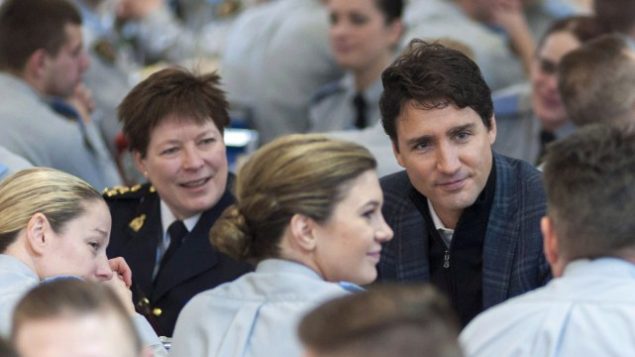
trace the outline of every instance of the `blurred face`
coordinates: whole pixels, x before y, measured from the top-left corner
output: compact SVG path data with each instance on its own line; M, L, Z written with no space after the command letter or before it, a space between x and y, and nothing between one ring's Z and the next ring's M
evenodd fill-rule
M336 60L341 67L351 70L361 70L372 67L378 62L389 61L392 55L392 49L398 42L401 31L400 21L394 21L390 24L386 23L384 15L377 7L374 0L331 0L327 3L331 23L329 33L331 48Z
M477 113L469 107L460 109L453 105L440 109L423 110L408 102L404 107L396 122L398 142L394 152L400 165L405 168L412 185L431 202L438 215L449 228L453 228L464 209L472 205L484 188L490 173L492 164L491 144L495 141L496 131L495 123L492 118L492 128L488 130Z
M547 37L538 52L532 63L531 78L533 92L532 101L533 111L544 127L549 130L554 130L566 123L567 119L565 108L561 100L558 88L557 68L561 58L569 52L574 50L580 46L579 42L574 36L567 32L556 32Z
M76 87L81 82L83 74L89 66L89 59L87 54L83 47L82 38L81 26L70 24L65 25L66 41L55 56L46 55L44 78L44 90L46 95L62 97L67 97L71 95Z
M85 210L84 214L70 221L57 233L50 231L51 238L50 243L42 258L42 263L39 273L41 278L59 275L67 275L80 276L86 279L101 281L108 280L113 276L106 254L106 248L109 241L111 226L111 216L107 206L102 200L91 200L83 203Z
M393 232L384 220L381 211L383 196L375 171L371 170L364 173L352 181L344 199L336 205L329 220L323 224L317 226L315 232L317 245L315 252L315 262L321 275L325 280L334 282L345 281L361 284L368 284L375 280L377 275L376 266L380 259L381 243L388 241L392 238Z
M165 118L157 127L152 130L146 156L142 158L139 153L134 154L139 168L154 186L160 196L170 208L175 216L180 219L191 217L212 207L217 203L225 190L228 170L225 146L222 135L212 120L208 120L203 124L199 124L188 118L183 118L171 115Z
M20 356L25 357L130 357L139 356L131 337L125 335L128 329L123 327L119 316L112 312L104 312L75 316L71 315L45 319L27 321L22 325L14 339L14 344Z

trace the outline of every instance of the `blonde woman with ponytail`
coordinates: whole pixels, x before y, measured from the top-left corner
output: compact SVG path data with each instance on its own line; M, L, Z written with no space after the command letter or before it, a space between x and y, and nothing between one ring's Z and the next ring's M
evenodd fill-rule
M321 302L355 289L356 284L368 284L375 280L382 243L392 238L392 231L386 224L381 213L383 198L375 170L376 162L366 149L358 145L317 135L291 135L274 141L258 150L239 172L236 184L237 203L229 207L215 224L210 235L215 246L232 257L257 264L256 270L231 282L199 294L188 303L179 317L174 336L172 356L300 356L301 348L295 337L296 325L304 313Z

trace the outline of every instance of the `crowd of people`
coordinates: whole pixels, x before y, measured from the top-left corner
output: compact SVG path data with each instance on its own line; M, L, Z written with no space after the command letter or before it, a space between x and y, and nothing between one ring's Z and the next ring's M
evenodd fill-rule
M635 178L635 2L625 0L221 0L0 0L0 356L208 357L257 356L362 357L387 356L629 356L635 353ZM245 130L257 138L257 148L243 146L237 162L226 139L232 130Z

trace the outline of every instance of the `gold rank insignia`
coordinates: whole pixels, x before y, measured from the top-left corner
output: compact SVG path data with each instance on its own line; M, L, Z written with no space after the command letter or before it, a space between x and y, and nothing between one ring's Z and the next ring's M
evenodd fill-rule
M135 218L130 221L129 226L134 232L138 232L143 226L145 222L146 216L145 214L141 214Z
M135 192L140 190L142 186L142 185L138 184L131 187L121 186L117 186L110 188L106 188L103 192L107 197L111 197L124 194L130 192Z

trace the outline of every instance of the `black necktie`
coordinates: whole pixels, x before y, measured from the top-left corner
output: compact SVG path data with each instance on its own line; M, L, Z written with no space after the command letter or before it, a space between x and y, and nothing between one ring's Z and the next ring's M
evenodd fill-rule
M165 252L161 260L160 267L159 272L175 252L182 242L184 237L187 235L188 231L184 224L181 220L176 220L169 226L168 231L170 238L170 243L168 248Z
M556 140L556 137L552 132L542 129L540 133L540 148L538 156L535 163L537 166L541 164L543 160L546 153L546 148L548 144Z
M366 112L367 104L362 92L358 92L353 99L353 104L355 108L356 114L355 122L354 124L356 128L361 129L366 128L367 124Z

